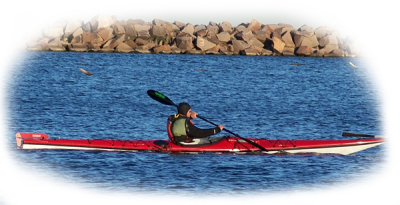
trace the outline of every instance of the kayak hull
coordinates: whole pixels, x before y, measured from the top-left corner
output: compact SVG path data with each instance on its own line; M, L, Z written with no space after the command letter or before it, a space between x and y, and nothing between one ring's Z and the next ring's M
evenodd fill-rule
M214 152L243 153L255 153L277 154L282 153L295 154L306 153L329 154L338 154L347 155L373 147L380 145L386 141L382 138L364 139L340 140L290 140L248 139L265 148L267 151L260 151L260 149L240 139L230 136L222 138L217 142L205 145L178 145L173 143L168 140L133 140L99 139L50 139L47 135L38 133L16 133L17 146L22 149L55 149L78 150L116 151L125 151L132 152L143 151L166 152Z

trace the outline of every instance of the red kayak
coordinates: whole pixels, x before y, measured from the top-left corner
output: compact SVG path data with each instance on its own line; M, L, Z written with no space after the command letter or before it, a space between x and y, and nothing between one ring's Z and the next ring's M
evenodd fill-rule
M60 149L83 150L125 151L129 151L133 152L140 151L169 152L212 152L223 153L261 153L272 154L287 153L291 154L302 153L333 154L339 154L346 155L377 146L385 142L383 138L341 140L286 140L258 139L246 138L250 141L266 149L262 151L257 146L237 137L233 136L221 137L217 140L210 141L210 143L201 145L187 145L175 144L168 140L129 140L107 139L50 139L48 135L39 133L16 133L16 139L18 147L22 149Z

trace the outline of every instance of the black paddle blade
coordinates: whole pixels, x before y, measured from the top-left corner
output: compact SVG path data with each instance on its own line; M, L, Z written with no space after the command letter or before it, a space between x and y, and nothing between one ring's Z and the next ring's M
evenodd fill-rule
M163 104L168 105L172 105L177 107L177 105L171 100L167 97L161 93L153 90L148 90L147 93L151 98Z
M353 137L369 137L374 138L377 136L373 135L369 135L356 133L350 133L344 132L343 131L342 136Z

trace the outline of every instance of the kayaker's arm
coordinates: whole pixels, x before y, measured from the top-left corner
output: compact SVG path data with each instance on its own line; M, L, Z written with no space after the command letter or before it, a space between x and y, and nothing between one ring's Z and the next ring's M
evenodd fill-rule
M196 138L204 138L218 133L221 132L221 128L219 127L217 127L209 129L202 129L198 128L191 123L189 121L187 124L187 134L189 137Z

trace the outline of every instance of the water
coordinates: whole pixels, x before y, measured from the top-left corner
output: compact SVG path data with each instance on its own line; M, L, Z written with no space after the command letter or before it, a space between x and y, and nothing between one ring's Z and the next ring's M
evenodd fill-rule
M39 173L44 172L51 176L69 181L88 190L100 190L117 193L160 193L184 195L198 191L212 195L250 194L262 192L280 192L296 190L324 189L364 179L381 168L385 157L384 146L379 146L347 156L335 155L275 155L265 156L205 153L195 154L139 153L54 150L17 150L14 137L16 132L41 132L53 137L73 139L87 138L150 139L167 139L165 127L167 117L176 112L173 107L160 104L147 96L146 91L152 89L162 92L176 103L184 101L189 102L194 110L211 121L220 124L244 137L278 139L340 139L343 131L382 135L377 94L366 71L366 66L359 58L350 60L361 69L355 69L349 65L349 59L333 58L218 56L169 55L113 54L88 53L26 53L23 60L16 62L8 84L8 113L7 117L9 130L8 140L10 151L24 169ZM193 121L200 127L211 127L199 119ZM94 75L88 76L79 71L81 67ZM296 63L303 65L290 65Z

